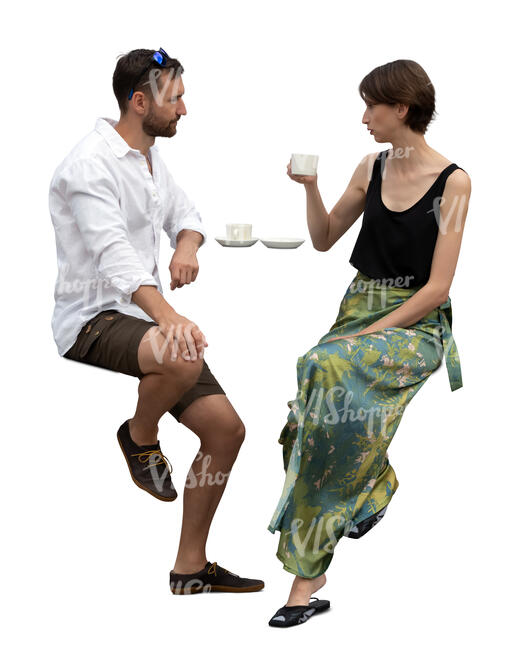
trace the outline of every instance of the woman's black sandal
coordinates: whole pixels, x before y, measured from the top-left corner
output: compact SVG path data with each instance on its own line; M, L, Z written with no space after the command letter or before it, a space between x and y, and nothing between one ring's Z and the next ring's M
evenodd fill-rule
M282 606L269 621L269 626L282 627L287 627L297 625L306 622L313 614L322 612L326 610L330 607L330 601L326 600L321 600L316 597L311 597L312 602L307 605L291 606Z

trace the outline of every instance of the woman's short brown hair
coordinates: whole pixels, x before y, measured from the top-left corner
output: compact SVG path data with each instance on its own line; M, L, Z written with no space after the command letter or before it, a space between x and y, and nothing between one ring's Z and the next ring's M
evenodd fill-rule
M377 67L364 77L359 86L359 92L363 100L367 102L393 104L400 103L410 106L405 119L405 123L414 131L424 134L429 124L435 117L435 89L424 69L416 62L411 60L399 59Z

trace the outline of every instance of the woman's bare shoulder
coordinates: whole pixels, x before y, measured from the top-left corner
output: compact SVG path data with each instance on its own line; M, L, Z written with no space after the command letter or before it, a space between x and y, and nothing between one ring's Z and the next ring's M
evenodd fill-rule
M464 192L469 194L471 191L471 179L469 175L465 170L461 168L457 168L449 175L446 181L446 187L449 191L450 188L460 191L458 192Z
M435 166L441 171L451 165L455 163L438 152L434 152L437 154L437 158L435 162ZM455 178L460 177L465 174L469 177L468 173L463 169L459 168L454 170L450 176L454 176L456 174Z
M381 152L377 151L365 155L358 164L354 173L355 176L359 185L363 190L366 193L372 174L374 164L377 157Z

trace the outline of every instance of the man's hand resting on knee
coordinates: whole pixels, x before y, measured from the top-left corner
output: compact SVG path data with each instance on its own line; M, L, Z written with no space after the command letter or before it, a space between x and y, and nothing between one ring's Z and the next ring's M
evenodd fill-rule
M192 321L177 313L165 299L155 286L147 285L141 285L132 295L132 300L157 323L161 332L167 340L168 350L174 362L179 354L186 361L203 358L204 348L208 346L205 336L196 324Z

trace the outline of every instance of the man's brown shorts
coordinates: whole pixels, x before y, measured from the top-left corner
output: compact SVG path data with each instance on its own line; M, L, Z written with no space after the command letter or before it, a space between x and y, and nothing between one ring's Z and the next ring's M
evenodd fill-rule
M138 347L143 336L150 327L158 324L154 321L149 321L119 312L114 309L101 312L84 324L75 342L63 356L72 360L97 366L136 377L140 379L144 376L138 364ZM225 394L225 392L211 372L204 359L201 373L197 381L169 411L178 421L183 410L198 397L211 394Z

